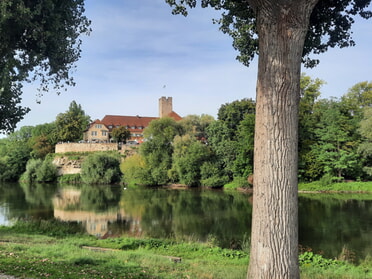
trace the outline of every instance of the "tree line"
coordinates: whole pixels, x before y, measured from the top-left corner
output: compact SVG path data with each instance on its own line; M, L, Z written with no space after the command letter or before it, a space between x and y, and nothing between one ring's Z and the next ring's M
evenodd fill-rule
M129 158L125 163L128 179L142 184L159 185L170 183L180 183L193 186L199 185L208 186L221 186L232 181L242 185L246 185L246 179L253 171L254 129L255 125L255 101L251 99L245 99L222 105L219 110L217 120L213 120L206 115L198 116L194 115L188 116L178 123L169 119L160 119L152 122L145 132L148 139L141 147L138 157ZM299 180L305 182L320 180L326 184L338 181L349 180L370 180L372 173L372 122L372 82L361 82L353 86L340 98L334 98L322 99L320 89L325 82L302 74L301 81L301 94L299 114L299 159L298 172Z
M248 186L247 177L253 173L253 162L255 115L255 101L251 99L243 99L221 105L216 121L211 115L188 115L178 122L170 118L155 119L144 131L145 141L140 147L136 155L126 158L122 164L125 182L147 185L162 185L172 183L179 183L191 186L201 186L220 187L232 182L240 186ZM301 83L299 118L299 159L298 172L299 180L305 182L320 180L325 184L337 181L350 180L370 180L372 172L372 82L360 82L353 86L340 98L320 98L323 81L302 74ZM26 170L27 162L31 159L35 160L28 168L41 171L46 168L42 163L47 154L54 153L54 145L60 141L79 141L91 119L74 100L66 112L58 114L54 122L31 126L25 126L0 141L0 181L17 181ZM45 177L41 173L38 177Z

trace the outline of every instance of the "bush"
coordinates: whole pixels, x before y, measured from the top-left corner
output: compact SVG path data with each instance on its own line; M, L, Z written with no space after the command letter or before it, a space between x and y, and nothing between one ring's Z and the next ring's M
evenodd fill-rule
M49 160L45 160L43 161L40 159L31 159L27 162L26 169L26 170L22 175L20 179L21 181L30 182L51 182L56 181L57 177L57 169L55 165Z
M142 157L138 154L134 154L133 156L128 157L121 163L120 168L123 174L123 179L124 183L131 185L142 184L143 182L142 180L145 167L145 163Z
M88 155L82 164L81 169L81 178L84 183L91 184L108 184L120 182L121 178L120 163L120 159L119 154L101 153L95 153Z
M27 162L26 169L26 170L22 175L20 180L23 181L27 182L31 182L36 181L36 177L37 177L36 173L39 168L40 168L42 164L42 160L40 159L31 159Z
M214 176L204 179L202 179L201 182L202 186L209 187L223 187L227 182L228 184L229 180L228 176Z
M229 182L229 178L228 176L223 174L216 164L211 162L205 162L201 167L201 175L202 179L201 180L201 184L202 186L213 187L221 187L225 185L225 184Z
M331 266L344 264L341 262L336 260L323 258L322 256L318 254L314 254L314 253L310 251L308 252L303 252L305 253L299 255L299 262L300 266L306 265L310 265L316 267L325 268Z
M40 167L36 170L36 181L41 182L52 182L56 181L57 177L57 167L49 160L44 160Z
M58 178L58 182L61 183L75 184L79 184L83 182L82 181L81 177L79 173L75 174L66 174L59 177Z

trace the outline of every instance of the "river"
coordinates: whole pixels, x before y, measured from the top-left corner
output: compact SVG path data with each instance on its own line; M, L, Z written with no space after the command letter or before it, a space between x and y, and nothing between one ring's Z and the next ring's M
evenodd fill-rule
M50 219L55 218L63 221L79 223L89 233L98 237L114 237L124 235L141 237L168 238L197 241L209 241L222 247L237 248L246 248L249 243L251 221L252 197L248 194L235 191L188 189L140 188L136 189L113 186L84 186L78 187L70 186L60 187L54 184L34 184L0 183L0 225L9 225L21 218ZM372 255L372 195L362 194L301 194L299 198L299 241L301 249L320 253L329 258L337 258L343 253L350 259L363 259L368 255Z

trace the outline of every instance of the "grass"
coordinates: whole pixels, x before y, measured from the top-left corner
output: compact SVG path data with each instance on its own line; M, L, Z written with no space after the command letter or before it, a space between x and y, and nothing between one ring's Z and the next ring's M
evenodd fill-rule
M37 233L35 229L40 223L25 221L17 223L13 228L0 227L0 273L30 278L166 278L245 278L248 261L248 256L244 252L218 248L209 244L178 242L168 240L125 238L99 239L83 234L74 226L63 223L59 224L55 222L50 225L56 228L50 233L45 230L46 226ZM108 248L105 250L94 250L84 249L85 246ZM60 227L62 233L56 233ZM173 260L181 258L180 262Z
M77 225L54 221L49 224L24 220L11 227L0 227L0 273L26 278L153 278L198 278L202 279L213 278L217 279L222 278L232 279L245 278L249 259L247 252L220 248L210 243L205 243L155 239L122 237L106 239L97 239L82 233ZM336 278L340 279L353 278L372 278L372 259L367 258L358 266L342 261L327 259L308 251L300 255L301 278ZM97 249L86 249L88 245Z
M326 185L323 184L318 181L314 182L308 183L299 183L299 191L321 192L364 192L368 193L372 192L372 182L348 182L334 183Z

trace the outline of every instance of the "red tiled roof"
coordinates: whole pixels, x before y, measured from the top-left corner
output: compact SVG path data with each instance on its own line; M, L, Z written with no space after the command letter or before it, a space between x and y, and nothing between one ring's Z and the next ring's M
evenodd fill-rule
M111 125L114 127L117 126L126 126L133 127L131 126L140 127L147 127L152 120L157 119L159 119L157 117L153 117L133 116L128 116L110 115L106 115L102 120L101 122L108 127Z
M166 116L168 116L172 118L176 121L178 121L182 119L182 117L175 112L173 111Z

